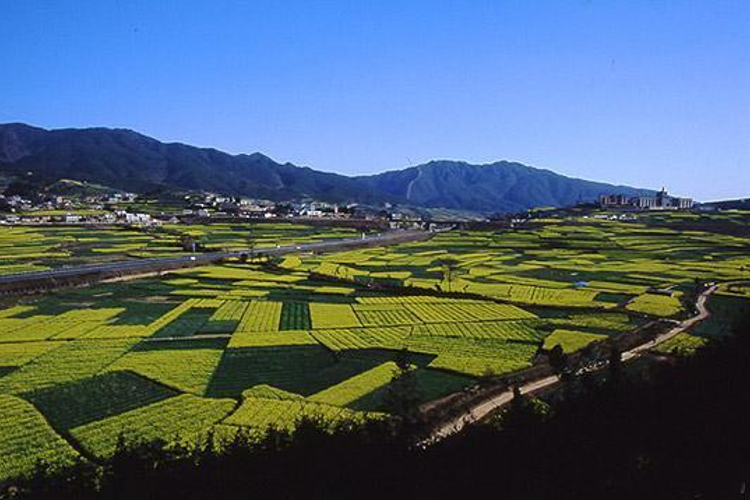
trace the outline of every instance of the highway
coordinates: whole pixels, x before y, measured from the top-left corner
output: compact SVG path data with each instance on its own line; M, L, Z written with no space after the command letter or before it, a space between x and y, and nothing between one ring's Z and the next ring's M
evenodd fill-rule
M231 258L236 258L246 255L254 257L261 256L277 256L296 252L327 251L377 244L382 245L410 241L427 238L431 234L420 230L400 230L387 232L373 236L367 236L295 245L291 245L227 252L197 253L176 257L149 258L98 264L76 266L40 271L13 274L0 277L0 286L86 276L94 274L135 274L139 272L154 272L161 269L166 270L184 267L193 267L212 263Z

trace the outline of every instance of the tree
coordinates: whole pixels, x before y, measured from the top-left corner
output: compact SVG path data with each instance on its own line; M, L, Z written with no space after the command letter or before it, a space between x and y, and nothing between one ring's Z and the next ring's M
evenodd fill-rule
M449 258L441 260L440 264L441 264L442 281L447 284L448 292L453 291L453 285L457 278L458 272L459 260Z
M389 413L398 418L405 436L410 437L415 436L421 423L419 408L420 401L415 370L409 362L409 351L405 349L400 352L395 361L397 368L388 387L384 400Z
M511 431L520 431L524 432L529 429L537 426L547 419L550 412L550 408L548 404L536 398L527 398L522 392L519 386L513 386L513 393L514 396L507 409L500 414L499 420L499 424L503 429Z
M196 252L197 248L197 242L195 238L191 235L187 233L180 234L180 246L187 252Z
M550 365L556 374L560 375L566 372L568 368L568 358L560 344L556 344L550 351L548 356Z
M622 379L622 356L620 351L617 347L613 347L610 353L608 364L608 380L611 385L616 385L620 383Z
M248 257L252 258L255 250L256 244L256 243L250 231L245 236L245 245L248 251Z

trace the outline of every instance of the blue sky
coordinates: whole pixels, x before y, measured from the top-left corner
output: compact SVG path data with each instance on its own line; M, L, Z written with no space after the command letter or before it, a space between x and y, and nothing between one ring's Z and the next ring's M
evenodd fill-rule
M704 199L750 196L750 2L711 0L406 1L273 1L3 0L0 4L0 122L20 121L49 128L98 126L127 127L158 138L238 152L260 151L276 159L347 174L379 172L442 157L485 163L506 158L584 178L656 188L666 185L672 192Z

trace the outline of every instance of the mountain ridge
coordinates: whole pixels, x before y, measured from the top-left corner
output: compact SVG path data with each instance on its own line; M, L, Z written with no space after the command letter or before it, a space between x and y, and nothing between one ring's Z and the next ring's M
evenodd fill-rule
M398 171L391 171L361 178L377 189L398 197L402 197L415 204L433 208L439 207L508 212L520 211L537 206L567 206L578 202L595 200L599 195L613 193L635 196L652 193L654 191L566 177L549 170L532 167L517 162L503 161L477 165L457 160L433 160L427 163Z
M521 211L538 206L566 206L581 201L592 201L602 194L640 195L653 191L572 178L515 162L503 161L480 165L454 160L434 160L421 165L372 175L348 176L277 161L260 152L232 155L211 147L198 147L178 142L166 143L129 129L96 127L82 129L70 128L49 130L20 123L0 124L0 173L19 176L31 174L40 181L52 183L64 178L95 183L140 193L166 188L213 192L236 196L246 196L281 201L308 198L332 202L354 202L378 205L386 203L407 204L426 207L471 210L488 213Z

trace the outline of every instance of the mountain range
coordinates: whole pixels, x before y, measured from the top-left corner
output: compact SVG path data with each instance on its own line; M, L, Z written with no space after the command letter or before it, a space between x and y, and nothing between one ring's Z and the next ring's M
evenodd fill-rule
M376 205L392 203L423 207L467 210L486 213L516 212L540 206L567 206L582 201L592 201L602 194L643 195L653 191L570 178L550 171L505 161L482 165L444 160L375 175L351 177L275 161L260 153L232 155L210 148L201 148L178 143L165 143L130 130L101 128L48 130L19 123L0 124L0 174L13 177L34 177L37 181L51 184L61 179L84 181L138 193L147 193L164 189L203 191L281 201L308 198L332 202L355 202Z

